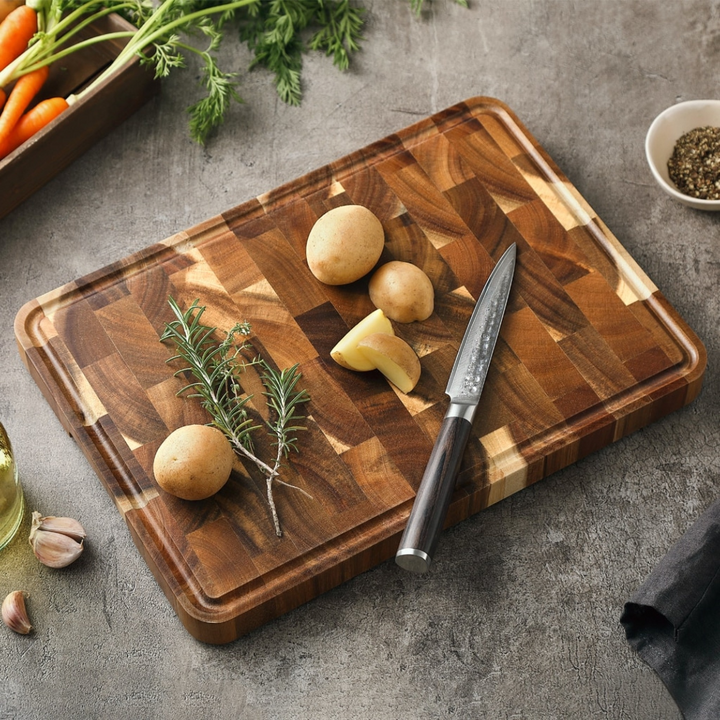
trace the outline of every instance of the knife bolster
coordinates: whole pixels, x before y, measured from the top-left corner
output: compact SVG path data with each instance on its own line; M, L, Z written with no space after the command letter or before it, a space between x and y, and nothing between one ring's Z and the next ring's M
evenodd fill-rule
M445 418L457 417L468 421L472 425L476 411L478 406L477 403L467 404L469 403L462 403L453 401L450 404L446 413Z

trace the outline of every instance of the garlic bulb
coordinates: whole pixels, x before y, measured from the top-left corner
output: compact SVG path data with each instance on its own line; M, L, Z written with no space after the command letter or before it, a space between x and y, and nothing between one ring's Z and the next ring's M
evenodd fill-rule
M39 561L52 568L60 568L65 567L75 561L80 555L84 548L83 542L86 536L85 532L79 522L71 518L47 516L43 518L38 511L32 513L32 523L29 540L35 554Z
M21 591L14 591L7 595L3 602L1 611L3 622L13 631L20 634L28 634L32 628L29 619L25 603L25 594Z

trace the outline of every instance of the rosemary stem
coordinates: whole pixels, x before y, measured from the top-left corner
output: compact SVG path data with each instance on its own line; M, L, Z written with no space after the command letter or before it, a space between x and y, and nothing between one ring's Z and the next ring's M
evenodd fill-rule
M231 443L236 452L243 455L247 459L254 463L268 478L271 478L277 474L277 472L247 449L238 439L233 439Z
M313 496L302 488L296 485L287 482L282 480L278 475L273 479L278 483L286 487L291 488L298 491L304 495L308 498L312 500Z
M275 504L272 487L273 480L278 478L279 471L281 464L283 449L281 443L278 443L276 456L272 473L266 478L267 498L272 514L275 525L275 530L278 537L282 537L282 531L280 527Z
M274 476L270 475L266 479L267 501L270 508L275 528L276 535L281 538L283 534L280 525L272 490L272 484Z

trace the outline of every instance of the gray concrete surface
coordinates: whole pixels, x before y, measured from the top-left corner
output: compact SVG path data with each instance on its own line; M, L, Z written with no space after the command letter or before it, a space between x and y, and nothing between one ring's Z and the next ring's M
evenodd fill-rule
M656 114L681 99L716 97L720 57L720 3L701 0L596 0L471 0L470 10L437 0L416 20L403 0L368 1L366 40L349 73L339 74L325 57L309 56L304 63L305 97L300 109L281 104L265 71L246 73L247 50L228 43L222 55L241 69L245 105L234 108L223 131L203 150L188 139L184 109L193 87L195 71L177 73L165 83L162 94L0 223L0 416L14 442L29 508L81 518L91 538L84 558L62 573L39 567L22 539L0 553L0 594L19 587L28 591L36 632L27 638L0 631L0 718L119 718L280 720L462 718L521 720L589 719L678 720L679 714L658 678L630 651L618 621L623 604L672 544L720 492L720 407L717 371L720 348L720 218L676 205L654 185L642 151L645 132ZM388 562L231 645L216 648L198 643L182 628L89 465L60 425L19 360L13 335L13 317L24 302L194 224L469 96L495 95L511 106L708 347L709 364L704 391L694 404L512 497L446 533L436 570L426 578L410 577Z

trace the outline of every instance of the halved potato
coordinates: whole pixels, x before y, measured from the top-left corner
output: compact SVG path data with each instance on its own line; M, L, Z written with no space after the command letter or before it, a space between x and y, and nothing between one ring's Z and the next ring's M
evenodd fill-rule
M402 261L390 261L378 268L371 277L368 288L370 299L376 307L382 309L391 320L403 323L426 320L434 311L434 289L431 281L424 271L414 264Z
M375 369L374 365L358 352L357 346L366 336L376 334L394 335L392 324L381 309L377 309L362 320L349 331L336 345L331 352L331 357L341 366L351 370L360 371L369 371Z
M358 352L380 371L384 376L404 393L409 393L414 389L421 375L421 365L418 357L410 345L400 337L376 333L365 337L357 346Z

